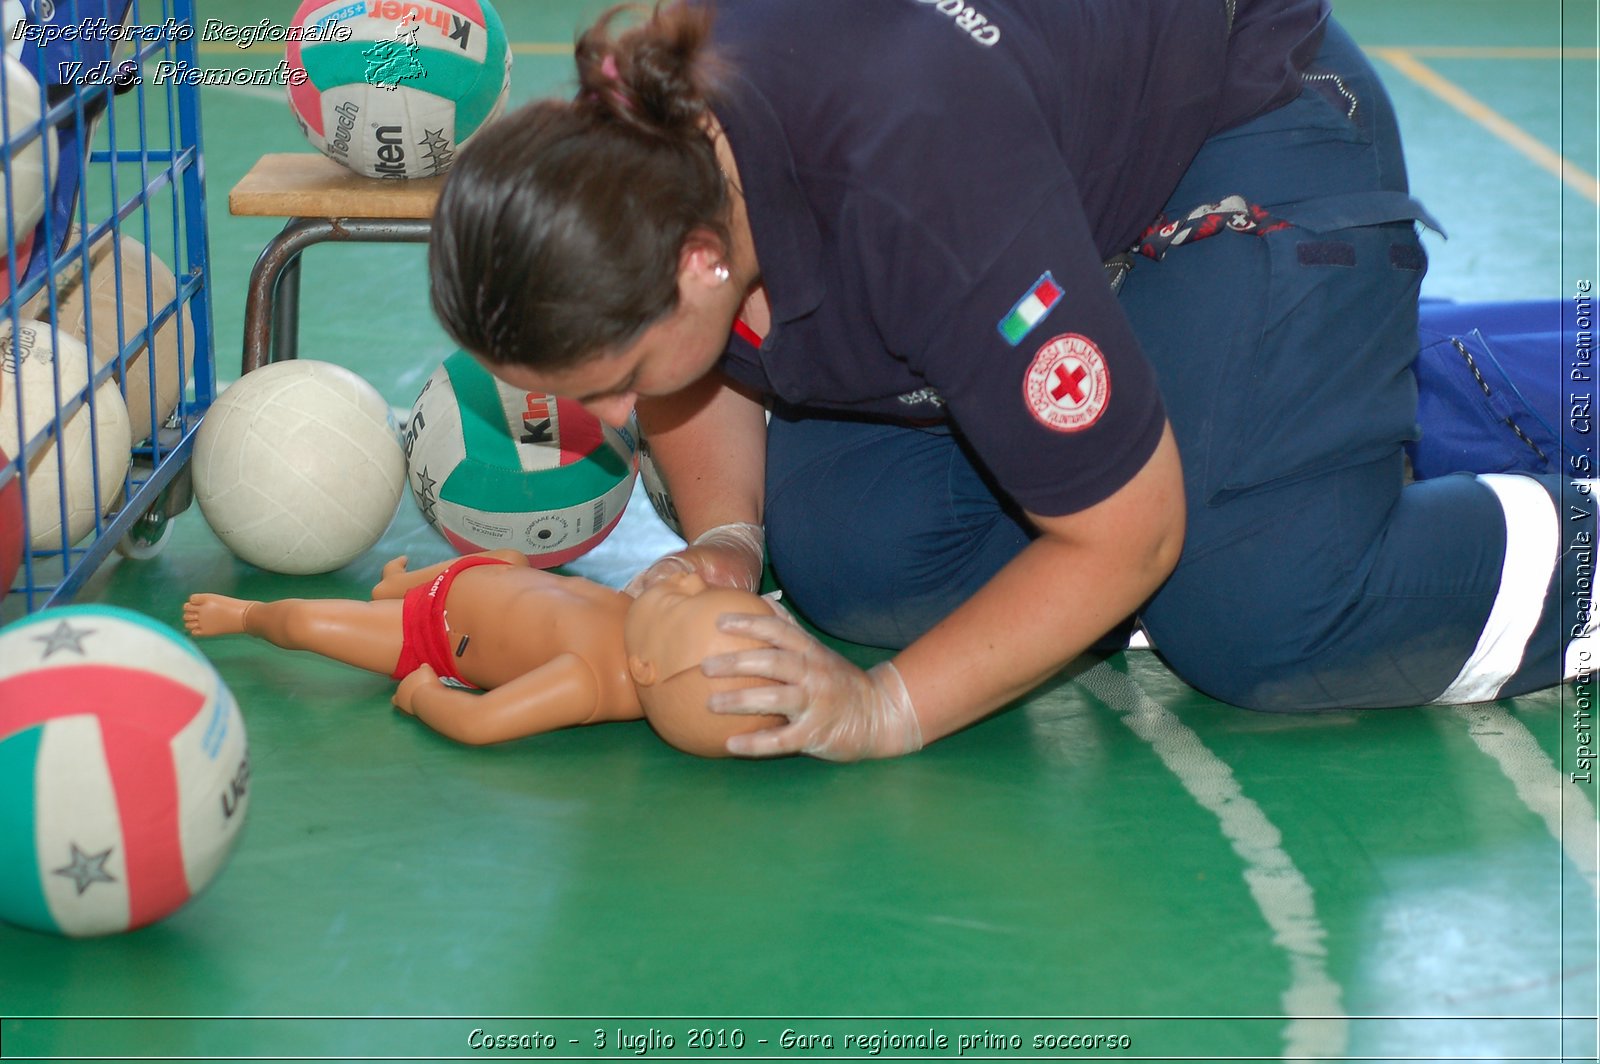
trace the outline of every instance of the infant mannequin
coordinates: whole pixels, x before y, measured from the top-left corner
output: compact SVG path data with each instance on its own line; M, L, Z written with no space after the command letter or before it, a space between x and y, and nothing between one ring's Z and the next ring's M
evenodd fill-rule
M660 613L682 630L656 634L654 622L634 625L636 648L624 648L624 628L636 600L594 582L533 569L522 553L500 549L409 572L404 556L386 564L370 600L296 599L257 602L204 593L192 595L184 607L185 628L199 638L244 632L286 649L305 650L400 680L392 703L453 740L475 745L496 743L581 724L641 719L654 703L665 723L651 722L669 743L700 756L728 756L722 742L710 739L720 727L724 736L783 723L783 718L713 715L704 705L714 691L748 685L749 680L706 678L697 669L702 657L751 644L716 632L715 617L724 612L770 613L771 606L752 593L696 588L680 578L664 581L639 597L644 616ZM679 662L691 659L695 679L685 683ZM689 726L680 722L697 716L711 719L709 725ZM708 592L701 606L688 605L698 590ZM635 674L651 678L636 688ZM657 676L674 682L656 685Z
M729 613L772 615L778 612L768 601L743 590L708 586L696 571L663 578L642 593L627 614L624 630L629 672L636 684L646 717L659 736L678 749L705 757L727 756L726 740L733 735L787 724L783 716L716 714L704 708L713 693L770 683L760 678L704 676L699 665L708 656L764 646L760 641L719 631L716 618Z

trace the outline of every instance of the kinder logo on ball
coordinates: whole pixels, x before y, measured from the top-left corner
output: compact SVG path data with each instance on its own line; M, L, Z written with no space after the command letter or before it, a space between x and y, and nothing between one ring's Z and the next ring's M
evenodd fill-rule
M398 0L377 0L370 4L366 13L368 17L395 23L409 22L431 28L462 51L467 51L473 34L474 24L460 14L448 11L434 4L423 4Z
M526 400L527 404L523 416L523 431L519 442L523 444L548 445L556 441L556 420L558 408L558 402L554 397L537 393L527 393Z

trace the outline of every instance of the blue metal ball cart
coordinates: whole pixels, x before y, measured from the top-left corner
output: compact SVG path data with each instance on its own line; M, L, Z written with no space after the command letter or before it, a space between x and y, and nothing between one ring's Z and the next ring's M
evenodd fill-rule
M198 69L194 0L9 0L4 5L6 60L0 95L4 277L0 282L0 441L13 441L0 462L0 523L11 512L12 528L0 527L0 576L16 567L0 606L0 622L69 600L113 551L137 558L155 554L171 532L170 519L189 505L187 463L202 414L216 395L198 84L160 75L159 70ZM55 358L42 368L40 339L47 336ZM129 426L126 465L118 445L124 420Z

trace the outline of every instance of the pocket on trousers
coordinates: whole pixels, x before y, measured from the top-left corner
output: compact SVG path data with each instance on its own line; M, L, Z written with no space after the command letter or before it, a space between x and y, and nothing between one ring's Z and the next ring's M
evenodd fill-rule
M1216 435L1206 499L1214 504L1256 489L1375 460L1416 435L1416 384L1410 368L1416 354L1416 302L1425 262L1413 221L1426 213L1408 197L1376 191L1269 209L1294 225L1262 237L1267 264L1257 333L1240 337L1241 363L1228 368L1226 385L1217 393ZM1329 219L1359 223L1322 228Z

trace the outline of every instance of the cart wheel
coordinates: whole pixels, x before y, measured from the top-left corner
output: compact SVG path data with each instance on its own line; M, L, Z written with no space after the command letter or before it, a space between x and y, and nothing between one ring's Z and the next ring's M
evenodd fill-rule
M136 560L148 560L158 555L171 537L175 526L159 501L156 505L137 520L122 539L117 542L116 549L122 556Z

